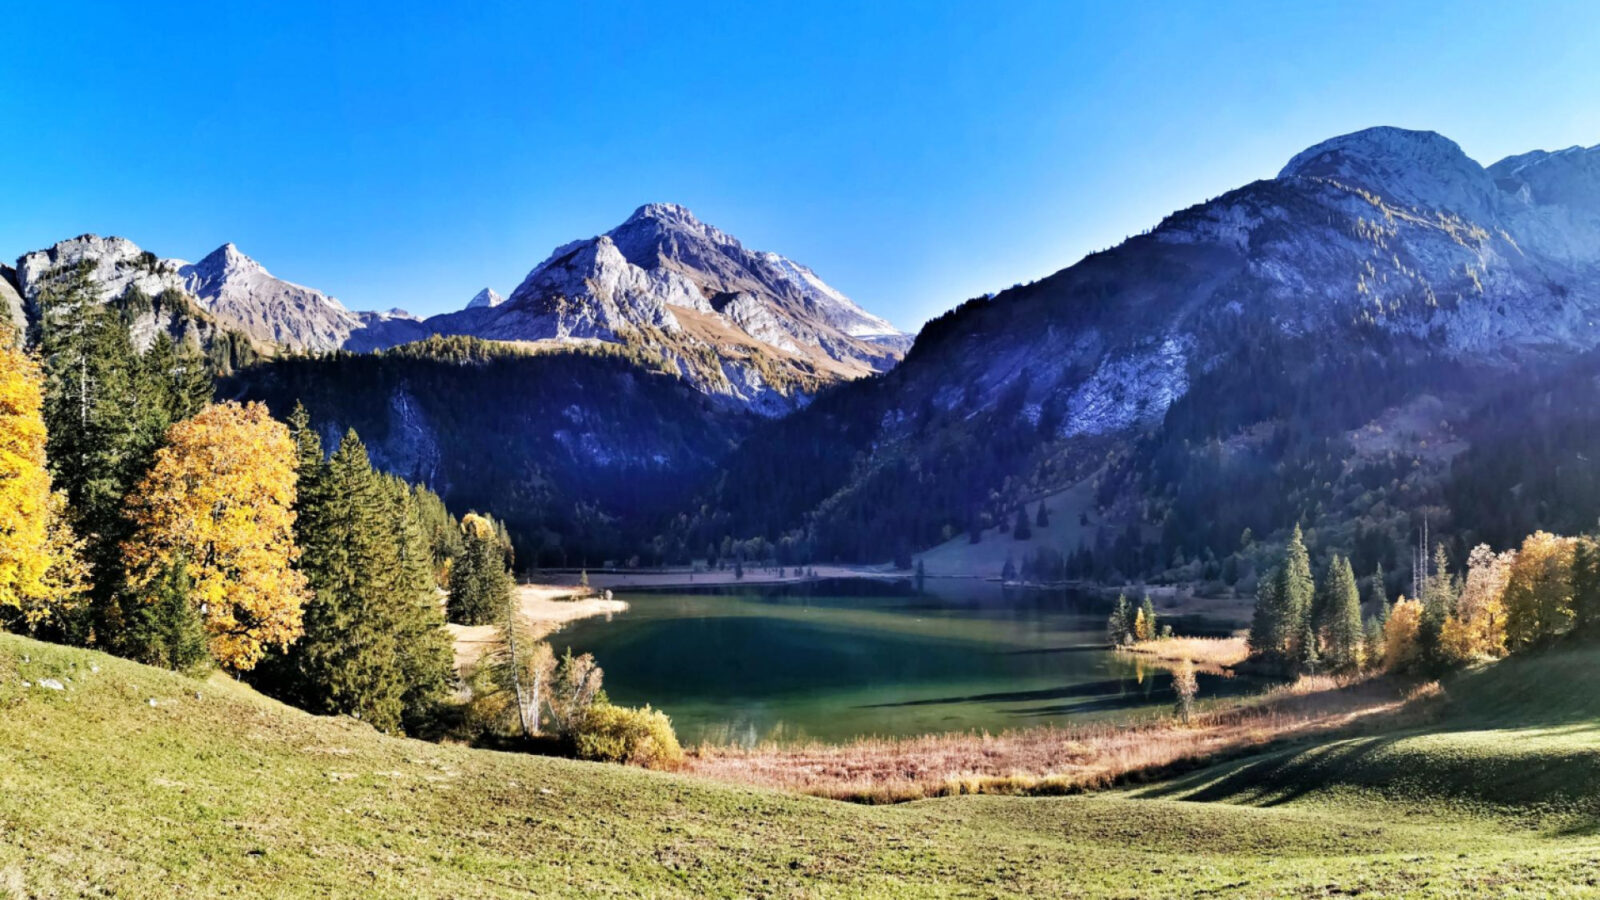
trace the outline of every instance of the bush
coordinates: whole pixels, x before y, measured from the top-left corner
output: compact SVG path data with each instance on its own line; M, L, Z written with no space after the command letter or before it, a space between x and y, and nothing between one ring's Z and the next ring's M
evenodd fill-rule
M582 759L627 763L648 768L674 768L682 763L684 755L667 715L648 706L641 708L620 707L605 703L595 703L585 711L573 736L577 754Z

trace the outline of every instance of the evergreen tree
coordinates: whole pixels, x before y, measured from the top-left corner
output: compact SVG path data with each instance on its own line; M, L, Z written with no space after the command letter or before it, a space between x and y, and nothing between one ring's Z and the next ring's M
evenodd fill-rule
M1283 612L1283 620L1279 627L1279 634L1289 643L1299 645L1303 640L1304 634L1311 629L1310 615L1315 589L1308 552L1304 544L1301 529L1297 523L1286 548L1283 566L1279 570L1280 577L1279 594ZM1303 658L1306 652L1303 647L1295 646L1297 651Z
M1441 640L1443 628L1449 617L1453 614L1459 591L1458 579L1450 574L1448 556L1442 542L1437 545L1433 565L1436 572L1428 576L1425 590L1421 599L1422 607L1417 636L1418 655L1424 666L1438 667L1446 662Z
M492 519L475 513L470 513L462 519L463 550L451 572L449 607L450 620L459 624L472 625L493 624L512 588L508 559L508 551Z
M1032 532L1025 505L1018 508L1015 518L1015 523L1012 530L1013 538L1017 540L1027 540L1032 538Z
M1016 580L1017 576L1017 569L1014 561L1008 552L1008 554L1002 568L1001 577L1002 582L1011 582Z
M1573 624L1575 632L1586 637L1593 637L1600 633L1600 541L1593 536L1585 536L1578 539L1573 549L1572 594Z
M384 731L414 730L424 724L452 677L452 658L432 575L433 555L412 496L402 481L373 471L365 446L351 430L331 459L322 462L321 448L301 409L293 418L298 465L307 480L296 528L304 533L301 567L314 594L305 611L304 636L286 655L291 668L288 689L302 706L320 713L353 715Z
M1314 673L1320 661L1315 639L1309 620L1303 622L1301 632L1296 642L1297 658L1297 664L1300 672Z
M132 627L135 632L133 644L139 651L138 659L147 664L161 666L177 671L197 674L209 668L211 663L203 616L191 600L192 584L185 563L180 560L167 567L164 573L149 586L135 608Z
M1120 646L1129 642L1133 629L1133 614L1128 600L1125 594L1119 594L1116 603L1107 623L1107 637L1114 646Z
M1349 560L1336 555L1330 568L1324 589L1327 599L1322 630L1326 641L1328 664L1337 669L1355 668L1359 663L1365 637L1361 617L1358 586Z
M1252 652L1271 662L1288 665L1303 661L1307 650L1303 645L1306 634L1312 634L1310 617L1315 587L1311 574L1309 555L1305 547L1300 527L1296 525L1284 552L1282 563L1271 575L1260 582L1249 640ZM1311 647L1311 654L1315 656L1315 647Z
M1145 592L1142 602L1140 611L1145 625L1144 632L1139 636L1143 640L1151 640L1156 638L1159 634L1156 614L1151 596Z
M1035 523L1036 527L1044 528L1049 526L1049 516L1046 502L1041 499L1039 506Z

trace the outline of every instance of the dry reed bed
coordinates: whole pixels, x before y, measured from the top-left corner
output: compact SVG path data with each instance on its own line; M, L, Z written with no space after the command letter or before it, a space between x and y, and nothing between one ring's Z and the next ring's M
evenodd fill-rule
M1203 671L1224 673L1245 660L1250 655L1246 639L1242 634L1224 638L1190 637L1175 637L1137 642L1121 649L1125 652L1153 658L1156 662L1177 663L1188 661Z
M1027 729L998 734L956 733L897 739L863 739L840 745L767 745L751 748L703 746L690 752L687 770L700 776L858 802L887 803L968 793L1031 794L1075 793L1166 774L1282 740L1344 727L1370 716L1396 712L1414 697L1387 680L1359 680L1316 676L1276 688L1243 703L1197 716L1189 726L1170 720L1132 725L1092 725Z

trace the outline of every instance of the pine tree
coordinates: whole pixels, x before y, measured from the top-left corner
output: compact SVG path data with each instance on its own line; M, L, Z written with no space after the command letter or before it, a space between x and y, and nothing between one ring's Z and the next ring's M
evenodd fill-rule
M1140 613L1145 625L1144 631L1140 636L1140 640L1154 640L1158 634L1158 628L1157 617L1151 596L1147 593L1143 597Z
M1327 663L1335 669L1352 669L1359 665L1365 637L1361 617L1358 586L1349 560L1336 555L1330 568L1324 589L1328 598L1323 628L1327 649Z
M1315 673L1320 661L1314 633L1313 635L1309 619L1303 623L1301 633L1297 641L1297 662L1300 672Z
M1013 538L1017 540L1027 540L1032 538L1032 531L1024 504L1018 508L1015 518L1015 523L1012 530Z
M1045 528L1049 526L1049 516L1046 502L1042 499L1039 504L1035 525L1039 528Z
M467 625L492 624L511 591L512 585L508 562L508 551L491 518L470 512L462 521L463 552L451 572L450 583L449 616L451 621Z
M1421 599L1422 609L1417 635L1418 655L1423 664L1432 667L1438 667L1446 662L1441 640L1443 629L1448 618L1453 614L1459 590L1458 580L1449 571L1449 562L1443 543L1438 543L1432 567L1436 572L1426 574L1426 588Z
M150 584L134 612L132 627L135 633L132 645L138 648L140 661L182 672L198 674L209 668L212 661L208 650L204 619L191 598L192 584L186 563L180 559L169 565L163 574Z
M402 481L373 471L366 449L352 430L331 458L323 464L319 445L306 426L304 415L295 414L297 458L312 487L300 508L306 533L301 566L314 593L305 610L305 634L287 656L292 669L289 689L301 705L320 713L353 715L384 731L414 730L425 722L450 682L452 662L441 610L433 595L432 553L411 496Z
M1133 629L1133 616L1128 599L1125 594L1119 594L1116 603L1107 623L1107 637L1114 646L1120 646L1129 642Z
M1572 593L1573 625L1575 632L1585 637L1593 637L1600 633L1600 541L1592 536L1585 536L1578 539L1573 549Z
M1305 635L1312 632L1310 616L1315 587L1311 574L1309 555L1305 547L1300 527L1296 525L1284 552L1282 564L1258 586L1257 600L1249 640L1252 652L1271 662L1287 665L1301 662L1307 653L1303 645Z

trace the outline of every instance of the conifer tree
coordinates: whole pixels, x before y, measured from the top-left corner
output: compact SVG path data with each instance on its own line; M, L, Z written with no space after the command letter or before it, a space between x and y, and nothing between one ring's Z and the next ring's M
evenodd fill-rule
M1358 586L1349 560L1336 555L1330 568L1325 589L1327 600L1323 630L1326 641L1326 662L1335 669L1349 669L1357 667L1360 661L1365 637L1361 617Z
M1145 625L1144 633L1140 635L1140 640L1154 640L1158 634L1157 617L1151 596L1145 592L1141 606L1140 613Z
M314 594L305 610L304 635L287 656L292 668L289 690L302 706L317 712L355 716L386 732L414 728L425 720L450 680L451 658L432 578L432 554L404 483L374 471L363 443L351 430L331 459L322 463L320 446L300 410L294 417L298 467L306 473L310 489L301 504L303 536L301 567Z
M1311 574L1309 555L1305 547L1300 528L1297 524L1285 549L1282 564L1258 585L1258 592L1249 641L1252 652L1269 661L1284 665L1291 665L1302 661L1306 655L1303 645L1305 634L1312 633L1310 616L1315 587Z
M1044 528L1049 526L1049 515L1046 502L1041 499L1038 509L1037 516L1035 522L1036 527Z
M1032 538L1032 532L1025 504L1019 507L1016 514L1015 521L1012 531L1013 538L1017 540L1027 540Z
M512 584L507 562L507 552L496 532L495 525L489 518L470 512L462 521L463 552L451 572L450 585L449 616L451 621L467 625L492 624L510 593Z
M198 674L208 669L212 661L208 650L204 620L191 598L193 587L186 562L177 558L146 589L140 603L134 607L131 626L133 633L130 645L137 650L136 658L145 663L183 672Z
M1129 642L1133 629L1133 616L1128 599L1125 594L1119 594L1115 605L1108 621L1107 628L1108 638L1113 645L1120 646Z
M1573 626L1577 633L1586 637L1593 637L1600 633L1600 541L1593 536L1585 536L1578 539L1573 548L1572 594Z
M1438 543L1432 566L1436 571L1428 574L1425 590L1421 599L1422 607L1417 636L1417 648L1419 659L1424 665L1438 667L1446 662L1441 639L1445 623L1454 612L1459 586L1458 579L1450 573L1448 558L1443 543Z

